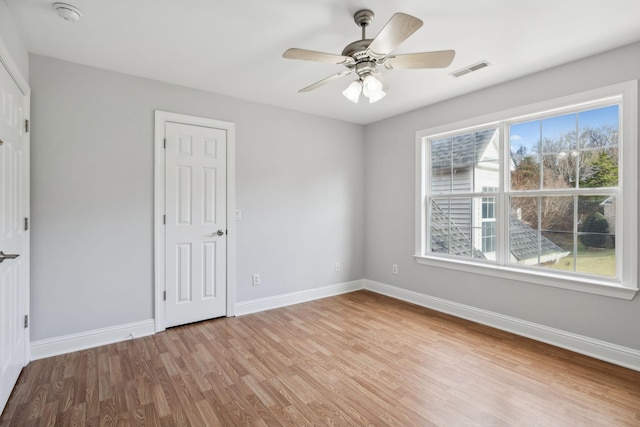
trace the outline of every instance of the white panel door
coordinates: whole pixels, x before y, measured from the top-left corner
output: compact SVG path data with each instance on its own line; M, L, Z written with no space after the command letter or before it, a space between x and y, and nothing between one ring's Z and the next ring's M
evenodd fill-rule
M226 253L227 247L226 188L226 131L221 129L167 122L165 128L166 147L165 152L165 202L166 222L165 231L166 253L166 317L164 324L168 327L227 315Z
M20 372L26 361L26 330L24 326L24 317L27 312L27 234L24 228L24 220L27 210L27 139L24 133L24 123L26 112L26 99L4 67L0 64L0 246L0 406L0 413L4 407Z

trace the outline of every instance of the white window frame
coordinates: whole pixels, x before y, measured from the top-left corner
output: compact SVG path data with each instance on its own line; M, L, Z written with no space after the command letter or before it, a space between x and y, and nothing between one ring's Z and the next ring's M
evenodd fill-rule
M416 204L415 209L415 259L420 264L491 276L629 300L638 292L638 193L638 81L635 80L471 119L423 130L416 132L415 179ZM496 264L427 252L428 232L427 219L430 176L426 169L430 158L430 145L427 140L441 138L449 135L475 131L489 127L498 127L500 135L500 149L503 156L500 165L500 188L496 203L496 219L500 225L496 230L499 248L508 248L508 225L505 217L509 180L508 174L503 172L509 153L509 144L505 143L510 123L533 120L541 116L598 107L613 101L621 103L620 116L622 121L619 171L621 179L621 195L616 198L616 223L624 233L616 233L617 254L621 268L618 279L567 273L557 273L547 269L519 267L503 261Z

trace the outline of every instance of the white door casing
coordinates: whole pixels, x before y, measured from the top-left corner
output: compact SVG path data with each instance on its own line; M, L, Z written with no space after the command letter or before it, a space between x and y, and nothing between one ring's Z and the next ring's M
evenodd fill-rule
M29 138L25 126L29 113L29 88L12 67L13 65L4 47L0 45L0 250L5 256L0 255L0 335L0 412L2 412L20 372L27 362L29 355L29 333L25 323L29 307L29 239L26 225L29 209ZM16 258L4 258L8 256L18 255Z
M233 209L233 190L234 127L233 123L156 111L156 199L155 203L156 215L155 263L156 279L156 331L181 324L234 314L235 288L234 226L228 220Z

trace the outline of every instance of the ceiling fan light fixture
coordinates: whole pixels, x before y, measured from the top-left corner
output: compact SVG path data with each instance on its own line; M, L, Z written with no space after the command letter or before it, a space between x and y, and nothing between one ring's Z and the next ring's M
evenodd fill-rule
M384 92L381 88L381 90L374 94L373 94L367 98L369 98L369 102L372 103L376 102L380 100L386 96L386 92Z
M345 97L352 102L357 103L359 99L362 88L362 83L358 80L353 82L342 92Z
M373 75L369 74L364 78L363 83L363 94L368 98L370 103L376 102L383 98L386 94L383 90L383 86L381 81L375 78Z

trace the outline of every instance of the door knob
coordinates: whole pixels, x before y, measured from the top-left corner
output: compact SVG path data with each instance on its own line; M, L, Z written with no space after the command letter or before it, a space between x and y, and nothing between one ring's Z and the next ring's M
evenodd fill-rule
M18 257L20 255L18 254L4 254L4 252L2 251L0 251L0 263L1 263L6 259L14 259Z
M224 231L221 229L220 229L216 232L212 233L212 236L222 236L224 235Z

